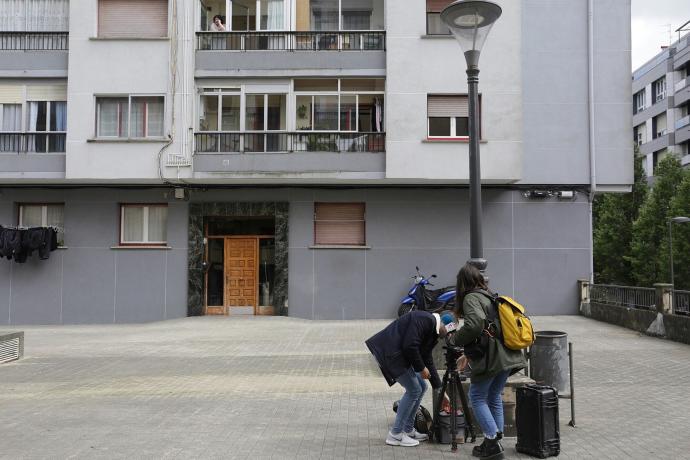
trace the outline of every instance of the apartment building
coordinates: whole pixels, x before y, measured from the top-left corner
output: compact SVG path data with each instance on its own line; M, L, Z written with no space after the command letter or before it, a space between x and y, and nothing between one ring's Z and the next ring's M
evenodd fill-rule
M684 167L690 163L690 34L686 34L633 72L632 79L633 109L633 139L640 152L647 159L644 163L646 174L650 178L655 175L656 165L665 156L671 154L679 157Z
M392 318L416 268L438 274L437 285L449 285L469 255L467 88L463 55L438 18L447 1L321 0L5 0L0 6L0 224L11 231L44 226L56 230L58 247L46 259L33 254L23 263L0 258L0 324L141 322L197 315L278 314L311 319ZM557 2L500 0L504 13L494 26L480 58L481 149L485 252L492 289L518 297L535 314L575 314L578 306L577 280L591 276L590 191L627 191L632 183L629 2Z

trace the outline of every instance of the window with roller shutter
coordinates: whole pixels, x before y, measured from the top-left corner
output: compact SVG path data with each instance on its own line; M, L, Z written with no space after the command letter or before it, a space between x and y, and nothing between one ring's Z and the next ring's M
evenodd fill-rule
M98 36L102 38L164 38L168 36L168 0L98 0Z
M314 241L315 245L331 245L364 246L366 242L365 233L365 203L315 203L314 210Z
M428 134L429 139L443 138L460 139L467 139L469 136L469 114L468 99L467 95L428 95L427 100ZM481 138L481 95L479 98L479 108L480 120L479 127Z
M441 20L440 15L444 8L450 4L454 0L426 0L426 13L427 35L451 35L450 31L447 26L445 26Z

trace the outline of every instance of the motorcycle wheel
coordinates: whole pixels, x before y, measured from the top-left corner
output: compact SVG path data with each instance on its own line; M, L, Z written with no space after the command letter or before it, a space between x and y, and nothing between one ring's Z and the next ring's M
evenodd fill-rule
M415 303L403 303L399 306L398 313L398 317L400 317L409 312L417 309L417 307Z

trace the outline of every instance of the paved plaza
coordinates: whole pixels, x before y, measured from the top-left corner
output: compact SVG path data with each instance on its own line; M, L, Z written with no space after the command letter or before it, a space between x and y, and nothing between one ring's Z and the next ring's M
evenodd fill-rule
M233 318L201 317L139 325L67 326L0 328L0 332L19 329L26 332L25 359L0 366L0 459L183 458L343 458L428 459L470 458L471 445L462 445L455 455L448 446L425 443L417 448L388 447L383 440L393 419L392 402L402 394L400 388L387 386L362 342L384 326L388 321L352 321L318 322L279 317ZM669 459L690 458L689 346L643 336L627 330L580 317L536 317L536 329L568 331L576 352L577 429L568 427L569 403L561 400L561 459ZM505 440L507 458L529 458L514 452L514 439Z

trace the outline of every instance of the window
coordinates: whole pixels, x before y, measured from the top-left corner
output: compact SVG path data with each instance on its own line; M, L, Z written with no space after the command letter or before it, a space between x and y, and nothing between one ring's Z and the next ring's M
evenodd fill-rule
M655 103L663 100L666 96L666 79L667 78L663 77L652 83L652 89L653 99Z
M60 246L64 245L64 204L19 204L19 214L18 225L21 227L54 227L57 231L57 239Z
M667 134L667 118L665 112L658 115L652 119L653 139L663 136Z
M2 133L11 132L21 132L22 128L22 104L0 104L0 124Z
M295 94L295 117L297 130L318 131L364 132L384 132L384 81L380 79L322 80L298 79L294 82Z
M384 0L297 0L296 11L297 31L327 31L350 30L384 30Z
M647 125L644 124L634 127L634 141L635 145L639 146L645 142L646 126Z
M635 114L640 112L644 110L645 106L645 91L644 89L634 94L634 103L633 107L634 111Z
M33 31L37 32L42 31L52 32L65 31L69 31L69 0L4 0L0 2L0 31Z
M40 133L66 133L66 101L29 101L27 104L27 133L38 133L27 137L26 148L28 152L65 152L65 135L59 135L37 134Z
M164 245L167 241L167 205L163 204L154 204L150 205L136 204L121 204L120 227L120 245Z
M315 203L314 214L314 237L315 245L338 245L361 246L365 245L365 203Z
M451 33L449 28L441 21L440 14L442 10L452 2L452 0L426 0L426 15L427 35L450 35Z
M159 138L164 136L164 96L125 96L123 97L97 97L96 102L97 108L96 119L97 131L96 136L100 138Z
M168 0L98 0L98 36L102 38L163 38L168 36Z
M427 99L428 127L428 138L434 139L435 138L467 139L469 136L469 112L468 99L466 95L429 95ZM481 114L481 97L480 97L479 110ZM481 131L481 121L480 123L480 133Z

